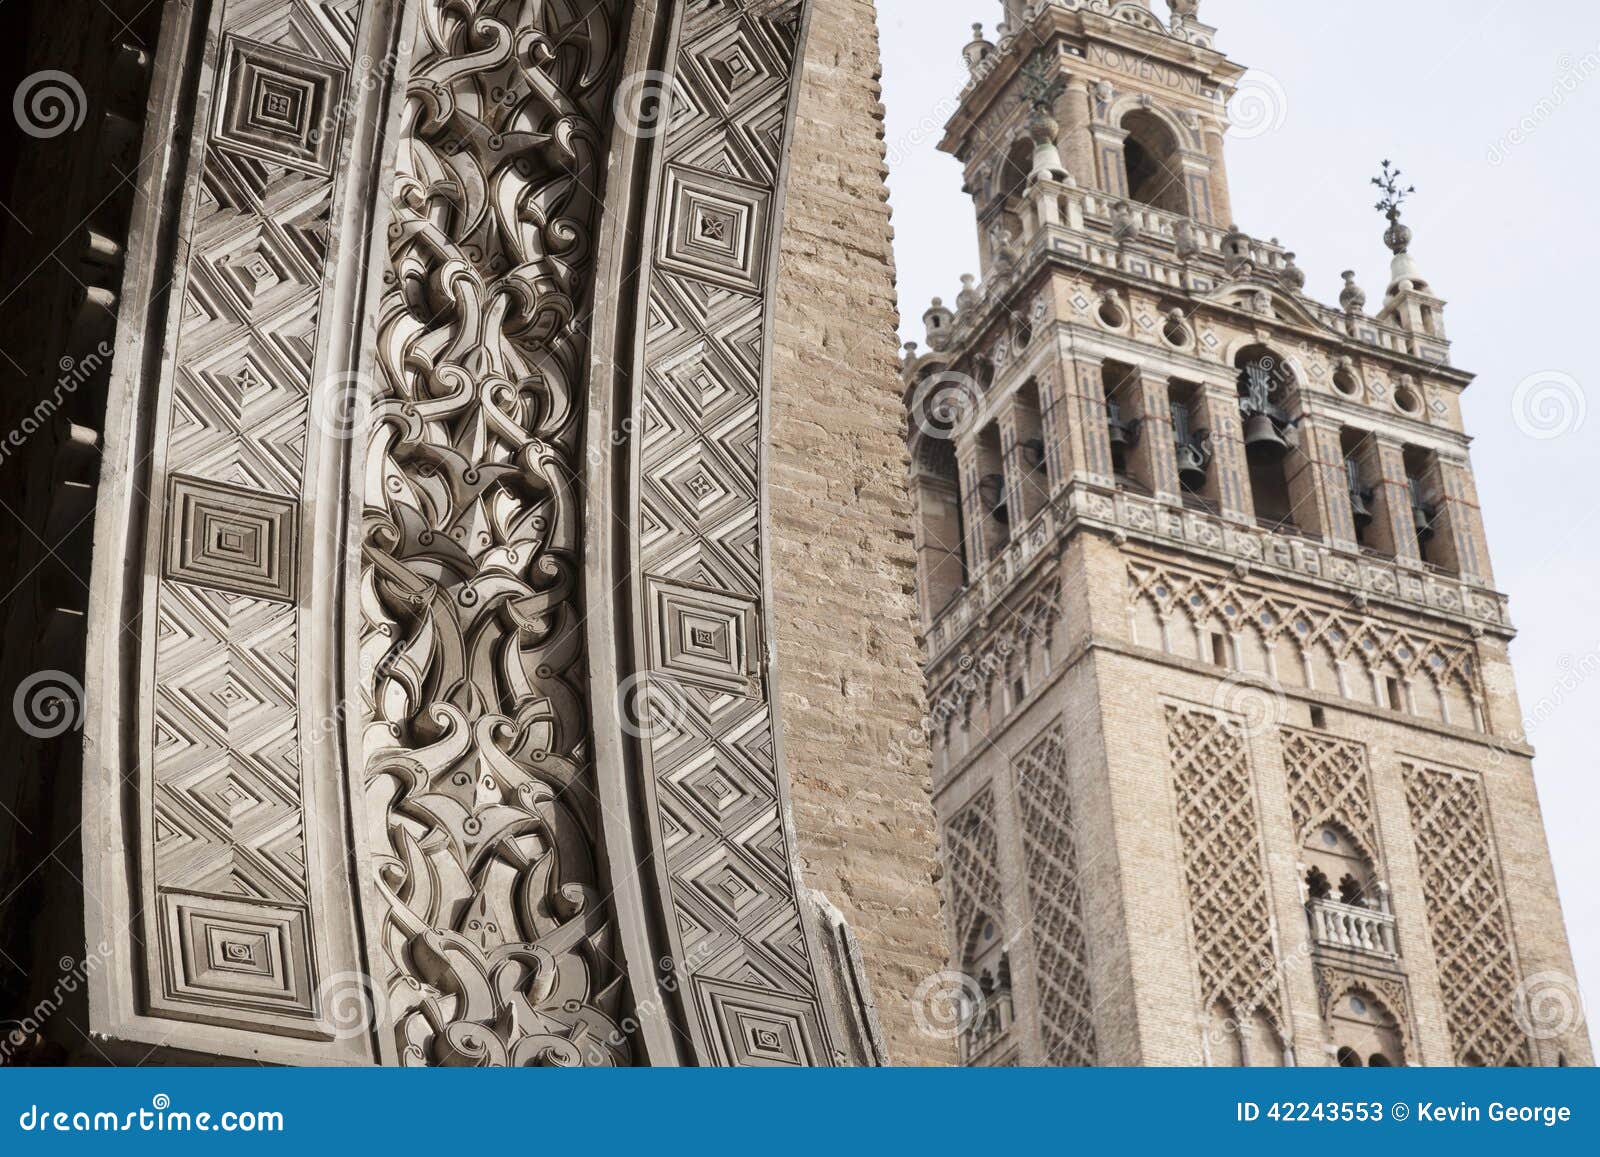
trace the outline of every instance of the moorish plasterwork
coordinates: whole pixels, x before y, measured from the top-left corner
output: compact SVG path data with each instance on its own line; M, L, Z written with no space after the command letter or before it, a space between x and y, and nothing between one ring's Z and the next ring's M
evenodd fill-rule
M160 155L149 184L182 183L182 205L151 197L130 244L134 284L107 441L128 448L116 517L103 518L95 571L109 605L146 607L137 647L104 622L86 799L106 840L93 869L115 902L89 920L119 942L142 925L149 958L105 982L94 1015L108 1035L263 1059L471 1065L826 1064L874 1053L871 1015L833 1003L865 983L843 933L798 879L778 745L763 542L763 440L777 239L804 24L804 0L635 8L625 0L233 0L169 13L157 101L181 134L189 84L198 83L191 167ZM609 311L637 286L638 320L609 313L619 343L636 351L627 477L586 488L586 412L609 381L589 349L597 301ZM671 703L670 726L618 730L595 712L625 675L639 703ZM670 121L658 135L626 119L619 87L642 76L665 86ZM593 588L584 555L623 525L629 589ZM148 703L135 746L122 746L117 702ZM159 374L143 372L144 348L171 350ZM594 633L624 653L594 668ZM622 266L597 260L610 244L629 249ZM160 270L177 268L167 317ZM131 552L145 571L98 564ZM594 596L610 629L584 624ZM607 811L607 790L638 801Z
M615 957L613 920L598 876L596 815L578 584L581 496L576 488L595 226L618 61L618 3L529 6L516 0L471 4L425 0L419 3L388 232L390 267L378 322L379 382L364 487L362 603L368 717L364 783L381 911L375 974L381 976L399 1060L404 1064L614 1064L632 1055L617 1022L624 981Z

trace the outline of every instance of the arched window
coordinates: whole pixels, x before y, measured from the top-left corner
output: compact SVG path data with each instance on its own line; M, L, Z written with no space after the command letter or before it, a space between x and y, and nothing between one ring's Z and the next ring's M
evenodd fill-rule
M1018 389L1013 402L1015 437L1009 468L1020 481L1022 508L1021 517L1024 524L1030 523L1048 501L1050 486L1040 390L1036 379L1030 379Z
M1297 533L1304 515L1315 519L1315 502L1303 500L1311 496L1294 492L1305 487L1310 473L1291 447L1291 408L1294 404L1295 377L1284 358L1264 346L1251 346L1241 351L1236 360L1237 388L1254 511L1259 526L1276 531ZM1291 478L1297 479L1298 487L1291 486Z
M931 618L941 612L968 582L968 564L956 458L952 441L932 436L920 439L915 459L914 495L918 518L918 573L927 615Z
M997 189L997 199L1002 203L1007 203L1024 192L1032 167L1033 146L1028 139L1018 139L1011 146L1001 167Z
M1396 1015L1370 992L1362 988L1355 988L1347 992L1334 1003L1330 1025L1339 1065L1350 1067L1396 1067L1405 1063L1404 1042Z
M1122 127L1126 132L1124 152L1129 199L1175 214L1187 216L1190 212L1177 138L1162 120L1150 112L1142 109L1131 112L1122 120Z

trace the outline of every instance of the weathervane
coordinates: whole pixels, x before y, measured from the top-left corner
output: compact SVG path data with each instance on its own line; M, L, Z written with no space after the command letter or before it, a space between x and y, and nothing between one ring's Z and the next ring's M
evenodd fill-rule
M1406 252L1413 235L1411 229L1400 222L1401 212L1406 199L1416 192L1415 186L1402 184L1403 171L1393 165L1389 159L1382 161L1382 171L1380 176L1371 178L1371 183L1384 194L1375 207L1380 212L1384 213L1390 224L1383 239L1394 254L1399 255Z
M1023 81L1024 98L1034 111L1050 112L1066 87L1064 79L1058 75L1052 78L1048 73L1042 50L1036 51L1018 71Z

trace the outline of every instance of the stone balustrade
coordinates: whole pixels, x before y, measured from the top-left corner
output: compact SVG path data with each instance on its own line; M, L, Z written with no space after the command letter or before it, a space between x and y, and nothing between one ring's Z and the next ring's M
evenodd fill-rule
M1394 917L1390 913L1325 898L1310 900L1307 909L1313 941L1317 946L1347 950L1390 958L1398 956Z
M1006 1037L1014 1018L1014 1006L1009 989L999 989L984 997L981 1003L971 1010L960 1039L961 1064L968 1065L976 1063Z

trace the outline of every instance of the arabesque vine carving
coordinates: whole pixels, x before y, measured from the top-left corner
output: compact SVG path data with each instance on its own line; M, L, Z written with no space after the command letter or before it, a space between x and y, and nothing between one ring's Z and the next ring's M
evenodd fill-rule
M363 540L363 675L369 700L365 782L378 888L385 902L375 960L387 965L387 1014L404 1064L614 1064L632 1059L618 1022L625 984L614 958L614 922L601 892L577 572L581 511L576 482L594 228L616 77L619 0L423 0L418 7L414 64L406 95L388 239L390 263L379 321L377 400L366 471Z

